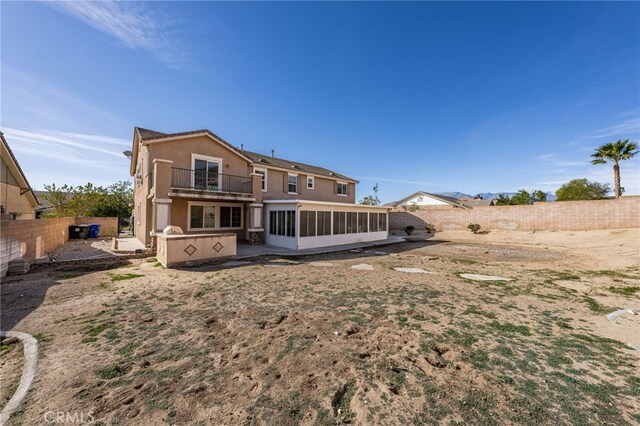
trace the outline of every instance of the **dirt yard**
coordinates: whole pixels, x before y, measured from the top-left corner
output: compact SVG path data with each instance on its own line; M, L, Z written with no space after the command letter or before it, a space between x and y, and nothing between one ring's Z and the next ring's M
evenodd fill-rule
M640 354L626 344L640 344L640 315L627 315L610 322L605 315L622 307L640 311L640 232L636 230L540 233L494 232L484 235L450 231L437 234L433 239L390 246L363 253L344 253L295 259L267 258L244 264L165 271L153 258L107 272L40 272L2 283L2 328L27 332L38 338L41 357L32 390L9 424L45 424L44 415L51 410L93 416L95 424L178 425L241 424L250 425L337 424L638 424L640 420ZM1 374L8 380L12 377L7 366L16 365L15 348L2 348ZM472 281L459 276L465 273L499 276L510 281ZM397 268L420 268L428 273L397 272ZM369 264L374 270L358 270L351 266Z

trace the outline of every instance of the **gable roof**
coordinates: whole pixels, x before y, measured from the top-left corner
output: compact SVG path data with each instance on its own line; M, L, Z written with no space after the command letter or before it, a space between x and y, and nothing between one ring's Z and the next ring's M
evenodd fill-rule
M288 170L301 173L307 173L315 175L357 183L358 181L349 177L321 167L265 155L236 148L232 145L208 129L204 129L184 132L172 133L164 133L139 127L134 127L134 134L132 155L130 172L132 176L135 174L135 165L137 161L138 147L136 134L143 143L148 142L161 141L176 138L203 135L209 136L254 165L257 166L271 167Z
M310 174L353 182L358 182L357 180L322 167L307 164L252 152L244 150L240 151L252 159L254 166L258 166L271 167L288 170L294 172L298 172L302 174L308 173Z
M143 143L159 142L176 138L199 136L207 136L218 142L233 152L249 162L253 161L246 156L239 150L223 139L214 133L207 129L203 129L185 132L165 133L139 127L134 127L134 132L130 170L130 174L132 177L135 173L135 166L137 162L138 150L138 141L142 141Z
M452 197L445 196L426 192L422 191L418 191L398 201L393 202L385 204L390 206L397 207L416 197L421 196L426 196L446 203L451 205L455 207L466 208L472 208L471 206L467 206L462 203L458 200Z
M2 157L10 171L16 180L21 190L21 195L26 194L27 197L31 202L34 207L37 207L39 203L24 173L9 146L2 132L0 132L0 137L2 150L1 151Z

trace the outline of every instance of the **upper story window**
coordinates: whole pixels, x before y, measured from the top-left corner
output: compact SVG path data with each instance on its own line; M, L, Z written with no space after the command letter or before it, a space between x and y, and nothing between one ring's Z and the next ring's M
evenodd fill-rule
M313 190L314 188L314 177L312 176L307 176L307 189Z
M293 194L297 194L297 190L298 176L296 175L288 175L288 193Z
M347 195L348 184L346 183L337 182L336 187L336 191L337 195L343 196L347 196L348 194Z
M254 173L258 174L262 176L262 181L261 188L263 192L266 192L267 190L267 170L265 169L256 169L258 168L254 169Z

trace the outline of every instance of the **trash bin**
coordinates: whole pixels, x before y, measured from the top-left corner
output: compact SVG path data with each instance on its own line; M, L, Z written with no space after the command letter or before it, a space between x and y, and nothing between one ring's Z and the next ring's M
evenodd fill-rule
M89 225L83 225L73 225L69 226L69 239L85 239L89 238Z
M89 227L89 238L99 238L100 226L99 224L90 224Z

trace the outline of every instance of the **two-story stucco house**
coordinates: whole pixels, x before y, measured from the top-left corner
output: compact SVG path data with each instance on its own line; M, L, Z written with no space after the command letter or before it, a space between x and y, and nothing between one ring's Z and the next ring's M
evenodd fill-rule
M133 221L135 236L146 245L152 245L154 237L169 225L180 227L185 234L235 233L239 241L244 240L254 244L263 243L293 249L300 249L381 240L388 238L388 207L356 205L356 180L324 168L251 152L233 146L208 130L201 130L168 134L136 127L134 130L130 172L134 179L135 191Z

